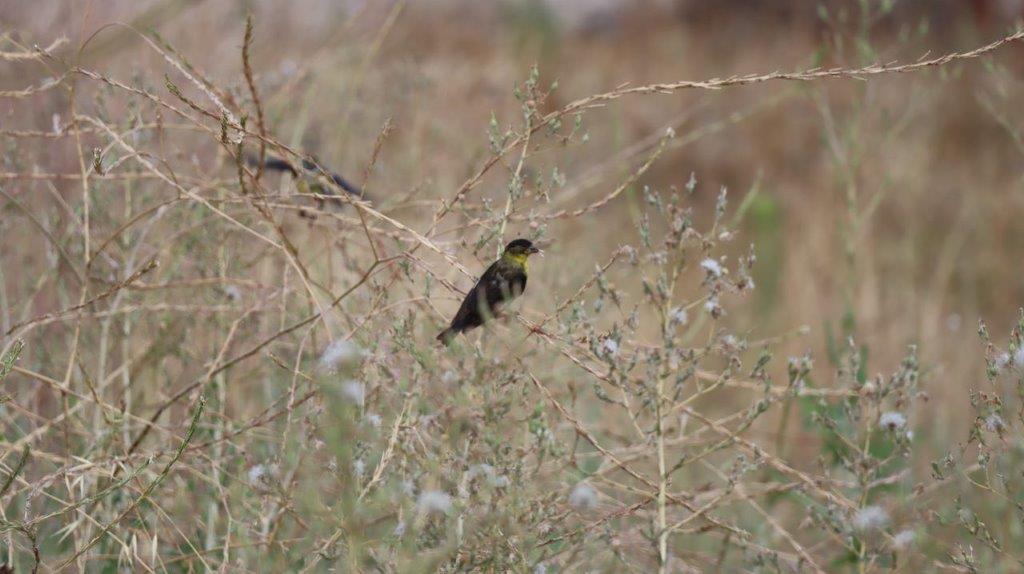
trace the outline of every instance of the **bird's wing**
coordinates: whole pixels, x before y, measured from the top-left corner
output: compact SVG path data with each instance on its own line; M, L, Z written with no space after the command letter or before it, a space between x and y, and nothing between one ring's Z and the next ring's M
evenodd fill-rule
M339 174L323 167L317 158L313 158L313 160L307 159L303 159L303 167L308 171L312 172L314 176L322 174L326 176L333 184L350 194L359 197L363 196L363 192L356 186L351 183Z
M480 283L483 288L489 306L494 307L511 300L520 295L525 287L526 275L520 270L504 265L499 261L492 265L481 279Z
M480 316L481 304L487 304L491 299L488 294L490 285L498 275L496 268L497 262L491 264L466 296L452 321L452 325L461 327L476 326L483 322ZM484 302L479 299L482 293L485 298Z
M526 287L526 274L521 270L509 270L503 267L500 259L487 268L471 291L465 297L451 324L461 330L473 328L480 325L490 317L499 314L502 304L520 295Z

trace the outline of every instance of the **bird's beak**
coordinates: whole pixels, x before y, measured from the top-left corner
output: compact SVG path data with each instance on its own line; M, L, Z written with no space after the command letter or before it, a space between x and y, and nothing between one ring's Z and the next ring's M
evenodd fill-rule
M529 253L532 254L539 254L542 258L544 254L543 250L540 249L534 246L533 246L529 248Z

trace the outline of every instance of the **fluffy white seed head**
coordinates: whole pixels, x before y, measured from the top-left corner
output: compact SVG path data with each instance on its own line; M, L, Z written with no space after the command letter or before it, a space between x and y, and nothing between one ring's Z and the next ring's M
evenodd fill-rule
M363 350L357 345L350 341L338 339L331 343L322 353L319 360L319 365L322 370L329 373L336 372L339 367L356 362L363 355Z
M604 355L608 357L613 357L617 355L619 348L618 343L614 340L609 338L604 341L601 346L601 350Z
M879 419L879 425L892 433L905 427L907 423L905 416L899 412L889 411L882 414Z
M569 498L569 504L573 507L579 510L584 510L596 507L598 500L598 494L596 490L586 482L581 482L576 484L570 493Z
M361 382L353 380L349 380L342 383L341 389L343 396L344 396L357 406L363 406L365 397L364 385Z
M1024 345L1015 350L1013 357L1013 363L1014 367L1020 370L1024 370Z
M856 529L862 531L872 530L884 528L889 523L889 516L887 511L880 506L873 505L859 509L853 519L853 524Z
M910 529L905 529L896 534L893 538L892 542L892 546L896 549L900 550L908 548L915 540L915 532Z
M416 506L423 512L428 513L447 513L451 511L452 507L452 497L445 492L434 490L421 492Z
M722 276L725 271L719 262L711 258L705 258L700 265L706 271L708 275L714 278L718 278Z

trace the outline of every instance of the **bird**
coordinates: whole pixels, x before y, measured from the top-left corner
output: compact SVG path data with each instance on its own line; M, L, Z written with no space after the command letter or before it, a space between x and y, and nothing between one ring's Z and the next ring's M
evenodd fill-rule
M294 163L283 158L268 156L263 163L264 168L271 171L288 172L297 182L298 187L305 192L310 192L319 196L316 201L322 205L324 200L323 196L336 196L335 187L357 198L364 199L370 199L361 189L339 174L322 167L317 158L302 160L300 168ZM250 154L246 159L249 164L255 167L259 166L259 158ZM318 179L318 175L323 175L332 185L323 185ZM337 204L341 203L340 199L332 198L333 202Z
M528 273L528 258L534 254L544 253L528 239L518 238L507 244L499 258L486 269L470 292L465 297L449 326L437 335L437 340L446 346L459 334L480 326L492 317L499 316L504 305L522 294L526 288Z

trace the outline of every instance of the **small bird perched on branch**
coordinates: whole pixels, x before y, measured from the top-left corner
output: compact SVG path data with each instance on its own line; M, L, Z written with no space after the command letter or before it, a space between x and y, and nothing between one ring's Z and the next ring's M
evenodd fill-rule
M522 294L526 288L528 271L528 259L530 255L543 253L529 240L520 238L512 241L506 246L500 258L488 267L472 290L467 294L449 327L438 335L437 339L447 346L460 333L476 328L492 317L499 316L503 305Z
M318 160L302 159L301 168L286 159L268 156L265 160L263 165L265 169L273 171L288 172L296 181L300 189L305 192L310 192L319 196L337 196L334 186L353 196L363 199L369 199L360 188L347 180L342 176L323 167ZM249 165L259 166L259 158L250 155L246 158ZM323 181L318 179L322 175L332 185L323 185ZM324 201L324 197L318 197L317 200L321 205ZM340 199L335 201L340 203Z

